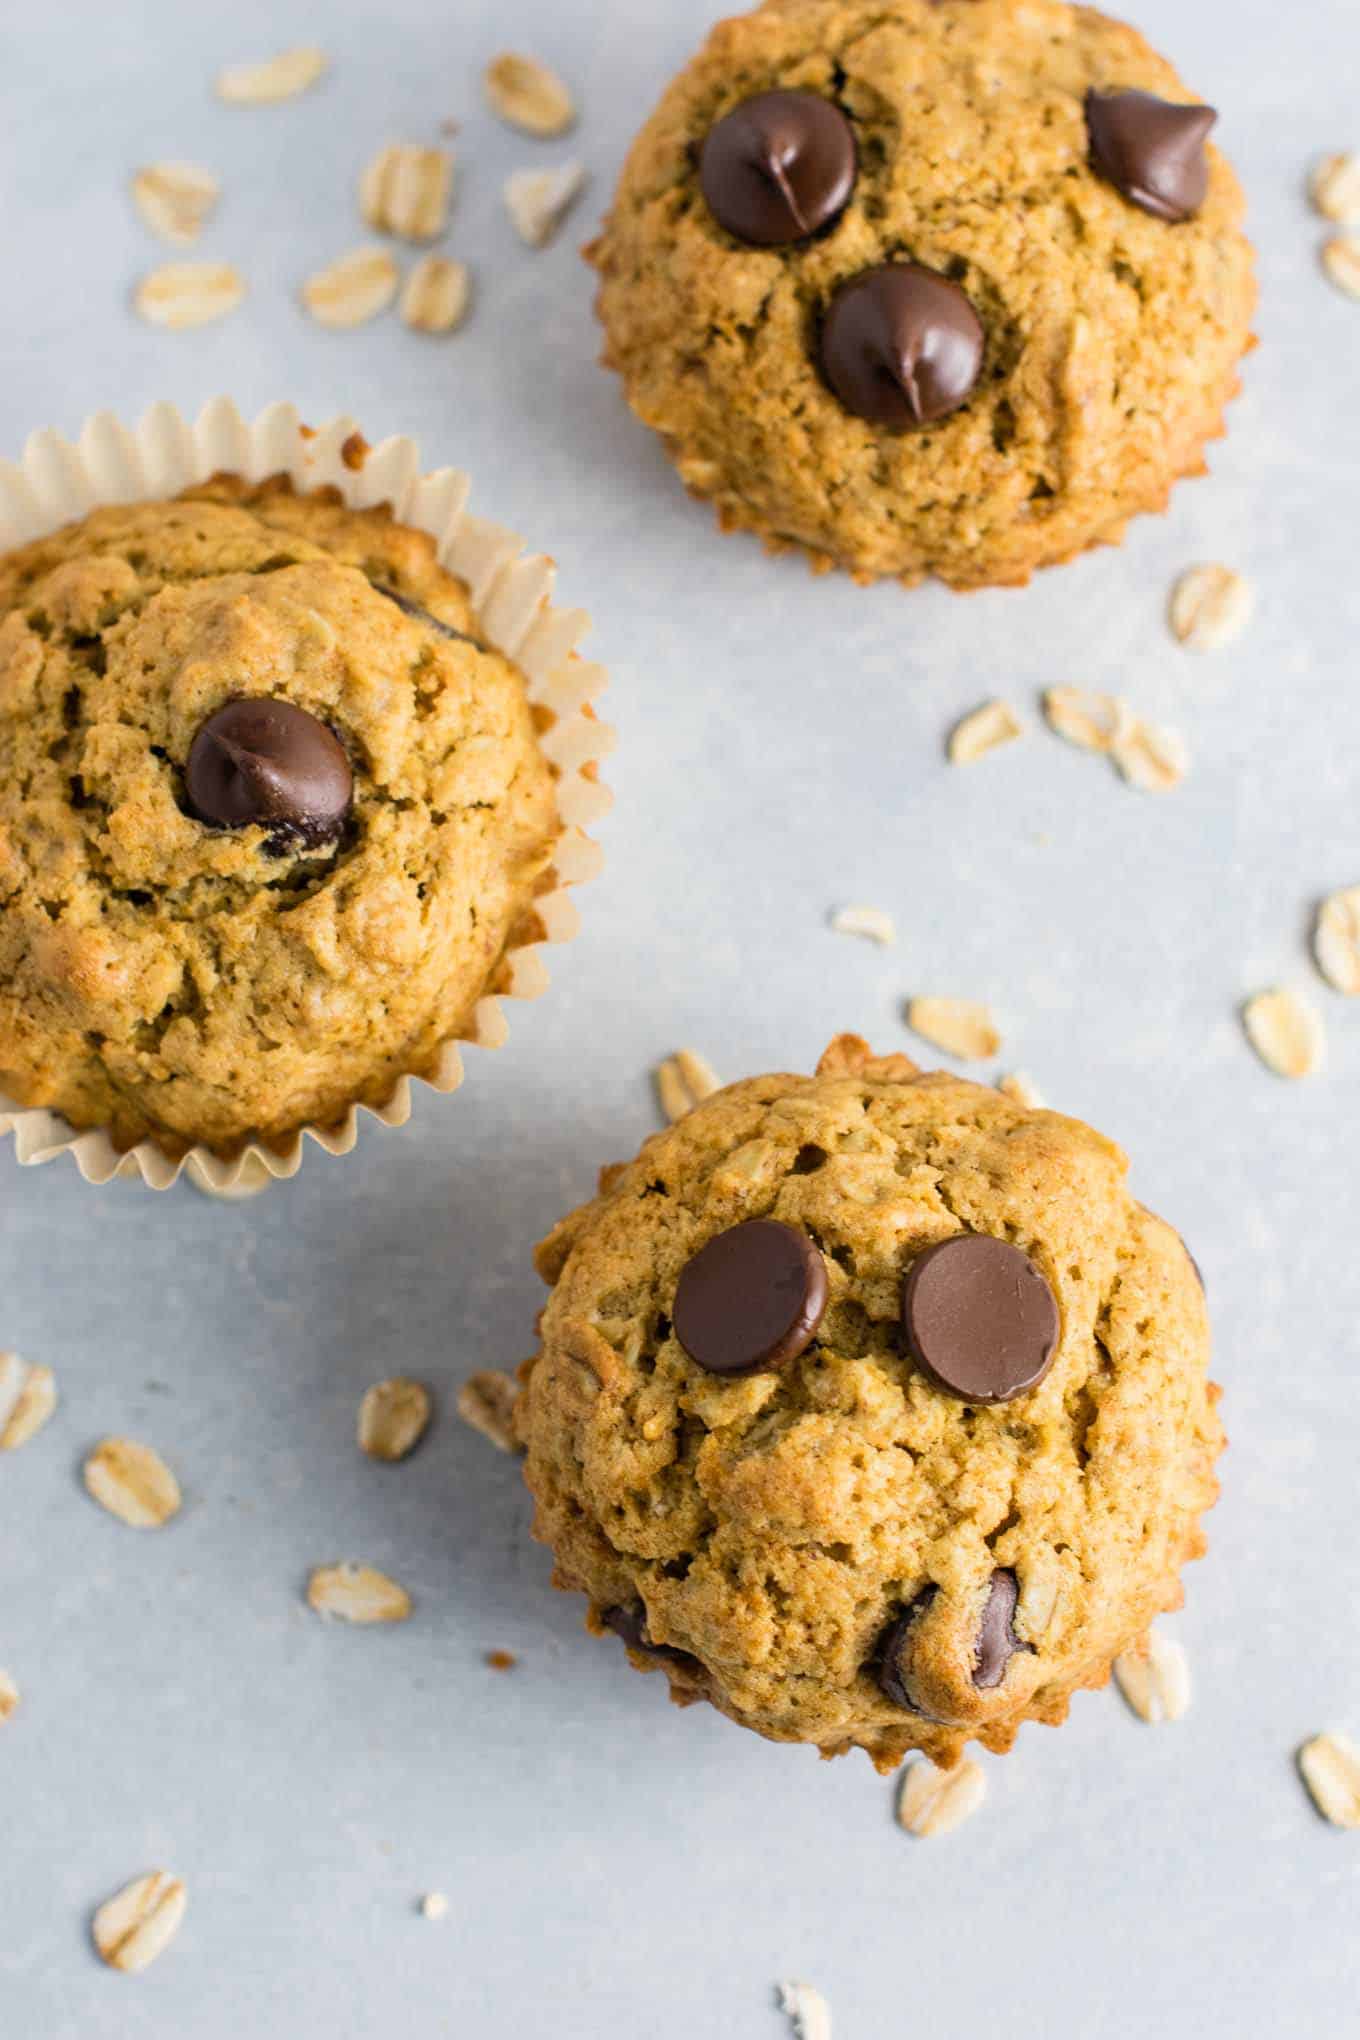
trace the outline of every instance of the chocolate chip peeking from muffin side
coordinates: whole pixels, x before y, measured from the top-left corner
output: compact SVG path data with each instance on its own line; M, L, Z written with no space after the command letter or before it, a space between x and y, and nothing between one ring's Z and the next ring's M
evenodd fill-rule
M1015 1634L1014 1617L1019 1598L1019 1582L1014 1570L998 1567L992 1574L979 1617L973 1649L972 1683L978 1691L994 1690L1003 1683L1010 1660L1019 1652L1032 1649ZM930 1722L945 1723L945 1718L926 1705L913 1688L913 1658L918 1626L937 1601L941 1590L935 1585L926 1588L883 1634L871 1669L882 1691L894 1704Z

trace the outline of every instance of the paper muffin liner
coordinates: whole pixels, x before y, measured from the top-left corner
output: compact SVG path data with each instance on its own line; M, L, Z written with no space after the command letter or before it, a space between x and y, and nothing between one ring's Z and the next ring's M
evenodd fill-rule
M603 858L587 832L611 803L594 770L613 745L613 733L589 708L606 683L604 670L574 653L590 622L584 611L553 607L554 565L548 558L527 553L518 534L468 513L469 478L451 467L423 473L414 439L390 437L355 460L357 426L346 416L309 431L291 403L274 404L248 423L230 399L216 398L191 423L168 401L153 405L134 429L104 411L90 418L73 444L50 428L32 434L18 463L0 461L0 553L80 519L95 507L170 497L221 472L258 482L282 473L300 492L330 485L356 510L388 504L396 521L429 533L442 566L466 584L482 636L521 669L533 704L553 717L538 741L555 770L561 831L549 869L550 886L532 902L527 937L507 948L490 990L478 1002L462 1033L445 1041L429 1075L404 1075L380 1106L353 1105L336 1124L303 1126L279 1146L253 1144L228 1161L201 1144L175 1160L150 1139L120 1153L105 1130L78 1131L52 1111L23 1108L0 1094L0 1137L13 1133L17 1162L30 1167L68 1154L92 1185L131 1177L162 1191L185 1175L199 1188L225 1198L246 1197L298 1172L308 1139L336 1157L356 1148L361 1113L396 1128L410 1119L413 1083L447 1095L463 1083L463 1044L494 1050L508 1035L502 1001L538 998L549 983L541 947L570 940L579 925L568 889L598 874Z

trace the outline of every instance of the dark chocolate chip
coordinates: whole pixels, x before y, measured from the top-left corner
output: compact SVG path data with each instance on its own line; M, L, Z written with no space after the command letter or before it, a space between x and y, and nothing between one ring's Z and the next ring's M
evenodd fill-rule
M940 1589L933 1585L924 1590L883 1634L878 1646L874 1671L880 1688L894 1704L931 1721L939 1719L913 1696L911 1682L911 1640L915 1625L933 1603Z
M332 730L308 712L287 701L254 697L231 700L203 723L193 739L186 766L186 790L193 815L211 827L234 829L257 823L270 831L271 848L280 850L292 844L315 849L340 837L351 811L353 776L345 750Z
M646 1629L644 1607L639 1603L613 1606L603 1612L601 1619L605 1626L625 1643L627 1647L647 1652L653 1648Z
M1202 204L1208 190L1209 166L1204 143L1217 118L1215 110L1206 106L1174 104L1139 90L1091 91L1087 95L1085 107L1092 167L1138 207L1169 223L1189 220Z
M828 1283L824 1258L806 1234L775 1220L746 1221L714 1237L689 1260L678 1281L673 1316L675 1333L688 1356L707 1371L721 1375L734 1375L774 1368L801 1355L814 1336L827 1304Z
M1007 1402L1035 1388L1051 1367L1059 1336L1059 1314L1055 1297L1044 1275L1024 1253L1009 1243L984 1234L962 1234L929 1248L914 1261L903 1285L903 1324L907 1349L941 1389L965 1401L984 1405Z
M645 1610L641 1602L612 1606L603 1612L601 1619L605 1626L623 1641L628 1648L667 1660L678 1666L687 1666L703 1670L699 1660L683 1650L653 1642L647 1630Z
M384 585L374 582L376 591L391 601L409 617L423 624L449 639L479 645L479 640L467 633L457 629L432 614L411 599Z
M963 290L941 274L915 263L896 263L870 269L841 286L826 312L820 340L821 365L828 384L846 409L869 422L895 430L932 423L948 416L966 401L980 379L986 335L979 316Z
M973 1684L980 1689L994 1688L1002 1682L1011 1657L1024 1647L1014 1631L1013 1620L1019 1596L1018 1582L1015 1573L1008 1569L997 1569L993 1574L980 1622L974 1652Z
M806 91L772 90L743 101L710 129L700 153L700 184L708 207L719 224L744 243L767 248L803 241L836 219L847 204L856 179L857 153L853 131L845 115L832 101Z

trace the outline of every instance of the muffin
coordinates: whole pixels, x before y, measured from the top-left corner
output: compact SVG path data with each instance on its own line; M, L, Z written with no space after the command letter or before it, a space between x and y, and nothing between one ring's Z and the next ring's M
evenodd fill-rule
M1199 1518L1217 1497L1213 1464L1224 1442L1207 1369L1209 1330L1202 1285L1182 1238L1130 1196L1122 1151L1085 1125L943 1073L921 1075L903 1055L875 1058L856 1036L833 1042L813 1078L771 1074L721 1090L602 1178L597 1198L561 1221L537 1252L550 1293L516 1412L539 1539L553 1550L556 1584L589 1596L588 1628L620 1637L635 1668L663 1672L679 1704L701 1700L772 1741L813 1743L828 1757L858 1746L886 1771L914 1747L948 1765L971 1738L1004 1752L1024 1720L1063 1721L1074 1689L1105 1684L1113 1660L1181 1599L1180 1567L1205 1549Z
M174 499L101 509L0 559L0 1091L22 1106L51 1108L77 1128L105 1128L120 1151L149 1139L172 1158L198 1145L230 1157L252 1142L279 1149L303 1126L330 1127L357 1103L381 1107L403 1077L431 1072L446 1041L468 1034L479 999L500 988L508 950L535 935L535 901L550 885L559 824L555 782L520 670L482 639L465 587L440 568L433 539L380 509L348 509L336 492L219 477Z
M939 578L958 588L1025 581L1033 570L1118 538L1133 513L1163 508L1176 479L1202 470L1249 343L1256 288L1241 191L1229 164L1206 139L1215 119L1134 29L1064 0L770 0L752 13L719 24L636 138L600 236L586 253L598 271L605 353L638 417L658 431L690 492L713 501L724 529L744 528L860 577Z

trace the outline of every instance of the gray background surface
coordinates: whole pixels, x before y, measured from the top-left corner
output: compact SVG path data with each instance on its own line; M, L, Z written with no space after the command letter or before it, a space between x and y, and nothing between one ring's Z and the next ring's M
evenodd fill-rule
M1328 1073L1287 1089L1253 1061L1234 1017L1241 996L1274 979L1309 984L1304 938L1313 899L1360 876L1356 818L1356 308L1321 280L1303 178L1316 152L1355 143L1355 0L1139 0L1142 23L1224 113L1222 137L1245 171L1263 263L1262 344L1213 472L1127 542L1014 594L863 591L715 534L600 371L578 241L605 198L630 130L717 9L669 0L427 0L8 5L0 70L0 451L37 425L230 390L249 409L288 395L317 420L341 409L473 471L476 503L557 555L564 598L591 608L620 736L608 864L546 1002L513 1012L510 1045L399 1135L370 1130L347 1163L311 1154L298 1180L245 1207L82 1184L69 1164L21 1172L0 1146L0 1342L56 1367L64 1402L41 1441L0 1463L0 1653L26 1700L0 1738L0 2028L7 2040L554 2035L775 2040L774 1980L806 1976L829 1996L838 2040L1355 2031L1360 1842L1318 1823L1291 1772L1291 1748L1322 1725L1360 1725L1354 1518L1360 1277L1353 1198L1360 1015L1315 984L1331 1033ZM906 1047L899 1003L913 990L990 998L1005 1021L1005 1061L1134 1149L1136 1190L1184 1229L1208 1274L1232 1446L1212 1546L1179 1622L1197 1679L1190 1717L1158 1733L1104 1695L1081 1697L1065 1731L1026 1730L971 1827L935 1845L905 1838L869 1765L764 1745L702 1709L680 1714L551 1592L514 1467L456 1421L452 1396L468 1370L520 1360L538 1301L530 1243L655 1123L647 1068L680 1043L702 1047L726 1075L809 1065L839 1027ZM451 247L477 267L473 321L442 343L385 320L353 335L321 332L296 307L300 278L363 237L350 194L358 168L385 138L434 136L442 116L464 120ZM184 154L218 167L227 193L203 252L241 261L253 295L232 321L183 336L143 328L127 307L136 276L162 259L125 196L136 164ZM1188 734L1194 776L1157 804L1037 728L1036 692L1057 681L1116 686ZM88 1910L128 1876L162 1863L188 1880L192 1909L177 1947L140 1982L105 1972L88 1950ZM138 1538L83 1498L79 1460L106 1430L152 1440L181 1472L187 1507L171 1529ZM580 90L584 124L565 146L513 138L478 107L479 65L508 43L555 59ZM1258 584L1258 619L1235 650L1196 662L1169 640L1162 605L1174 572L1199 557L1235 562ZM416 1593L416 1619L392 1633L323 1627L299 1600L310 1565L343 1555L385 1565ZM588 202L550 253L521 249L500 210L508 170L580 152L593 171ZM359 1393L394 1369L436 1386L441 1421L412 1463L384 1470L353 1447ZM323 40L336 65L322 90L277 110L228 111L211 97L215 69L306 38ZM963 774L942 762L950 722L996 691L1025 709L1029 740ZM902 943L886 953L829 934L827 910L865 899L896 914ZM431 1887L452 1899L439 1926L412 1911ZM508 1677L484 1668L490 1647L518 1653Z

